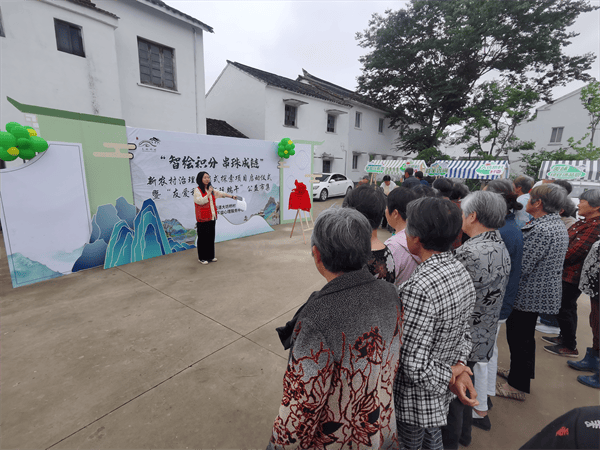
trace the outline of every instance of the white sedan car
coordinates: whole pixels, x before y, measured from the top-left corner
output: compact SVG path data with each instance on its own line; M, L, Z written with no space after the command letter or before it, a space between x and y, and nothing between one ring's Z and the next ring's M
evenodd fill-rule
M329 197L344 196L352 190L355 184L345 176L338 173L324 173L316 179L320 182L313 185L313 198L323 201L327 200Z

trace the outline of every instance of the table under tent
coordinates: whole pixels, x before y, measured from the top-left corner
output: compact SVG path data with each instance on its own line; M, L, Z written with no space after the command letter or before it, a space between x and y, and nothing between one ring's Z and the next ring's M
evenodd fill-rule
M365 167L365 171L371 175L370 180L371 185L375 183L377 174L386 175L398 175L403 178L404 173L407 168L413 168L415 172L420 171L425 173L427 169L427 165L424 160L371 160Z

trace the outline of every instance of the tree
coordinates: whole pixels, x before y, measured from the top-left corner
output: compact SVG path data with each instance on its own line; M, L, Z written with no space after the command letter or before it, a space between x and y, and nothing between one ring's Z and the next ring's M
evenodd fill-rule
M567 140L569 144L569 148L573 149L580 156L585 159L600 159L600 147L594 146L594 139L596 130L600 122L600 82L594 80L581 90L580 97L583 106L588 112L590 125L587 127L590 131L577 141L572 137ZM590 139L588 143L582 145L583 142L589 135Z
M543 162L546 161L573 160L586 159L578 155L568 154L568 150L564 148L560 148L560 149L552 151L543 150L539 152L528 154L523 154L521 160L524 165L524 173L537 181L540 168Z
M465 152L470 156L474 154L485 159L495 159L503 155L508 155L510 151L514 152L533 148L535 143L528 141L520 141L514 134L516 126L526 120L532 120L530 110L539 101L539 94L529 88L498 81L484 82L475 88L473 97L468 105L462 111L463 119L456 118L449 123L462 123L462 128L448 141L452 145L464 145Z
M369 28L357 34L358 45L371 51L361 58L362 74L358 79L359 91L388 106L392 111L389 115L392 127L399 130L403 139L398 144L398 150L410 153L438 147L448 126L457 118L461 119L475 87L482 76L496 70L509 82L538 93L543 100L550 101L552 88L574 79L587 80L591 78L585 73L595 58L591 53L579 56L566 56L562 51L578 33L565 31L581 13L597 9L584 0L530 0L508 1L454 0L414 0L407 8L393 12L389 9L384 16L374 14L369 23Z

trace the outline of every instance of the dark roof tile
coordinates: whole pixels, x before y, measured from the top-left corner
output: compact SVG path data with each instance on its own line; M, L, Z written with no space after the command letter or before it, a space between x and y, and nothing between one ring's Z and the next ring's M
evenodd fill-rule
M96 5L90 0L67 0L72 3L95 10L96 11L117 19L119 19L119 17L114 14L110 12L96 7Z
M168 5L160 0L145 0L147 1L168 10L188 19L189 20L195 23L208 30L209 32L214 33L213 28L206 24Z
M226 122L226 121L215 119L207 118L207 135L211 135L231 137L240 138L244 138L248 139L249 138Z

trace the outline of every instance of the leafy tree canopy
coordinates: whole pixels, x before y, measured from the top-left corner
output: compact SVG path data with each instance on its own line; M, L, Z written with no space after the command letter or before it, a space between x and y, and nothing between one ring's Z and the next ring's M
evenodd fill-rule
M464 117L463 112L478 81L486 73L496 70L509 82L538 93L543 100L551 101L551 89L574 79L590 80L586 72L595 58L591 53L579 56L567 56L562 51L577 34L566 30L581 13L596 9L586 0L521 0L517 1L447 0L414 0L407 8L396 11L389 10L383 15L374 14L369 23L369 28L356 35L359 45L371 51L360 59L363 66L362 74L358 79L359 91L381 102L390 108L391 126L399 130L403 138L397 147L406 153L418 152L438 145L451 121Z

